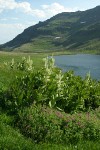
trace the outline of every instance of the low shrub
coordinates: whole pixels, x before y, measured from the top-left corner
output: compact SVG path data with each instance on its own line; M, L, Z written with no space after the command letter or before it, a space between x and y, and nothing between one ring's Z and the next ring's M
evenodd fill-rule
M67 116L66 118L67 119L62 122L62 126L64 133L64 134L63 138L68 140L68 142L72 143L76 143L80 141L80 142L83 141L99 141L100 139L100 129L97 127L100 126L100 121L98 117L97 117L95 113L93 115L93 112L89 112L87 113L79 113Z
M50 143L59 143L64 144L68 143L73 144L87 140L95 141L99 141L100 139L100 130L98 127L100 124L99 118L97 117L95 113L93 115L93 112L84 113L68 114L59 111L54 109L49 108L45 106L40 106L32 105L31 107L24 110L19 113L19 116L15 123L20 130L22 134L33 140L34 142L39 143L43 142Z
M33 142L29 139L27 139L22 135L21 135L19 131L10 126L10 124L11 126L13 121L12 117L5 115L7 114L2 114L1 112L0 117L0 150L32 150L34 147L34 143L31 143Z
M54 111L49 108L46 108L44 105L43 107L39 106L38 107L34 105L33 104L30 108L26 109L19 113L19 117L16 121L16 123L15 123L20 130L21 130L22 134L26 136L31 138L35 143L45 142L49 143L47 142L54 143L59 143L59 141L62 141L62 130L60 130L60 118L58 118L55 114L54 116Z
M79 76L75 76L73 71L69 71L65 73L64 73L59 69L54 66L54 59L53 58L49 59L45 59L45 63L43 68L37 71L36 72L32 66L32 62L29 58L28 60L24 59L17 67L15 67L13 62L13 67L10 68L15 69L13 68L17 69L21 71L22 70L23 71L23 75L19 77L16 77L15 81L12 82L12 83L7 90L3 91L1 89L0 96L0 103L2 108L8 110L8 112L14 114L18 113L19 110L29 106L34 103L37 104L46 105L52 108L57 108L68 113L73 113L79 111L86 111L97 108L100 106L100 82L98 81L92 80L89 74L87 75L85 79L83 79Z

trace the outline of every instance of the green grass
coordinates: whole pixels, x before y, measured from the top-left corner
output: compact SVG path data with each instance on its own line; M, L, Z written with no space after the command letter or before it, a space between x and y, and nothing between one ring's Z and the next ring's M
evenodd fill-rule
M23 44L23 45L19 47L14 49L15 52L18 52L16 51L21 52L28 52L26 53L33 52L43 52L47 51L49 54L50 51L54 52L52 51L59 50L60 49L61 51L61 45L60 47L58 46L54 46L56 45L51 42L53 42L55 37L53 36L48 37L50 36L45 36L43 37L39 37L32 40L31 43Z
M12 121L12 120L13 119L8 116L4 114L1 114L0 117L0 150L76 150L74 149L81 150L99 150L100 146L100 143L96 142L88 141L84 141L83 143L79 143L76 145L70 145L72 144L68 145L68 144L65 145L45 143L39 144L34 144L34 142L30 139L26 138L22 135L21 134L18 130L19 129L15 129L12 127L10 125Z
M36 69L40 68L43 64L42 59L48 55L42 54L35 54L27 53L29 54L23 53L18 53L20 54L16 53L2 52L0 52L0 87L8 86L10 82L14 79L15 76L19 74L19 73L14 71L10 71L9 68L5 67L4 62L12 62L10 61L14 58L15 61L20 62L20 60L23 58L21 57L26 57L30 56L33 61L33 64Z
M33 66L34 64L35 69L37 69L37 70L43 66L43 61L42 61L44 57L46 57L53 54L54 55L68 54L72 54L70 52L62 51L63 52L56 51L58 52L54 52L40 53L18 53L4 52L0 52L0 88L5 86L5 87L9 85L9 83L13 80L16 75L16 74L20 74L18 72L10 71L9 68L5 67L4 62L12 62L10 61L14 58L15 61L20 62L20 59L21 61L22 57L26 57L30 56L33 61Z
M0 111L0 150L32 150L34 146L34 145L30 139L27 139L22 135L20 133L17 129L13 129L15 128L11 127L12 122L13 124L13 118L9 116L8 116Z
M46 143L42 144L38 144L38 145L33 143L30 139L26 139L23 135L22 136L18 130L14 129L8 125L5 124L0 122L0 150L76 150L74 149L81 150L99 150L100 146L100 144L96 142L90 142L92 141L86 142L86 141L82 143L78 143L77 145L64 145L48 144Z
M28 150L32 150L34 146L34 144L29 140L24 137L16 130L9 126L2 123L0 123L0 150L26 150L24 149Z

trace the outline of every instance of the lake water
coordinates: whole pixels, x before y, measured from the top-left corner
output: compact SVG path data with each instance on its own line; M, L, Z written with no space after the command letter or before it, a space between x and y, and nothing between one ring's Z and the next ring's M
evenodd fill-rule
M55 60L55 63L57 67L62 68L63 71L74 70L75 75L79 75L83 77L87 76L85 75L90 72L92 78L95 79L100 80L100 55L83 54L78 54L76 55L66 55L54 56Z

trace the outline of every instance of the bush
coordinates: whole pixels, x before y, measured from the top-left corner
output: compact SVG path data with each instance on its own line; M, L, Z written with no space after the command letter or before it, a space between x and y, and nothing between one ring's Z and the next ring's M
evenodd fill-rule
M27 139L22 135L21 135L19 131L10 126L13 122L13 118L4 114L1 113L0 116L0 150L26 150L24 149L28 150L32 150L34 147L34 145L31 140Z
M18 128L20 128L21 131L23 135L24 135L31 138L35 143L45 142L49 143L47 142L54 143L59 143L59 141L62 141L62 131L60 129L60 118L57 117L54 113L54 111L49 108L46 108L44 105L43 107L39 106L38 107L34 105L32 105L31 108L26 109L19 113L19 117L16 123L14 124L17 124Z
M64 111L68 113L73 113L79 111L89 111L87 110L98 108L100 105L100 82L91 79L90 75L88 74L85 79L80 78L82 77L76 76L74 75L73 71L69 71L65 73L64 73L59 69L54 66L54 60L53 58L49 59L45 59L45 63L43 68L35 72L33 67L32 69L32 64L31 60L29 59L28 61L25 59L26 60L17 66L22 66L21 70L20 67L14 67L14 64L12 68L16 68L24 72L22 77L16 77L15 81L12 83L6 91L2 91L0 92L1 104L2 108L7 110L11 113L18 113L19 110L29 106L34 103L37 104L46 105L52 108L56 108L60 110ZM30 63L31 62L31 65L29 65L28 66L26 62Z
M92 113L94 112L89 112L87 113L80 113L79 115L79 113L67 116L66 121L65 119L62 123L62 127L64 132L63 138L68 140L68 142L73 143L71 144L83 141L88 141L86 140L93 141L99 141L100 139L100 129L97 127L100 126L100 122L98 117L94 114Z
M100 138L100 131L98 127L100 124L99 119L93 112L72 114L68 114L61 112L57 110L52 109L45 106L40 106L32 105L31 107L24 110L19 113L19 117L17 119L15 123L20 130L22 134L32 139L34 142L39 143L43 142L50 143L59 143L64 144L69 143L73 144L87 140L96 141L98 141Z

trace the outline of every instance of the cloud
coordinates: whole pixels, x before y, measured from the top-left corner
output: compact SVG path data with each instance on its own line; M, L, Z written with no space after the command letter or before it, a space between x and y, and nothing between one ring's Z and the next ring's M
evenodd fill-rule
M14 17L9 18L12 20L18 20L20 18Z
M2 38L0 38L0 44L2 44L9 41L14 38L14 37L20 33L24 30L24 26L23 26L19 24L9 24L3 23L1 24L0 25L0 35L2 35Z
M45 14L43 10L36 9L32 9L31 6L31 4L27 2L17 2L14 0L0 0L0 13L1 13L6 10L13 10L18 9L24 13L36 16L41 18L42 16L42 18L45 17Z
M2 38L0 38L0 44L2 44L9 41L15 37L22 32L24 32L22 31L31 25L35 24L35 22L28 22L28 24L14 23L16 24L8 24L4 23L0 24L0 35L2 35Z
M0 21L7 21L9 19L5 18L1 18Z
M41 9L34 9L32 8L30 3L25 1L23 2L17 2L14 0L0 0L0 13L1 13L6 10L13 10L17 9L23 12L24 13L35 16L41 18L45 18L50 17L59 13L64 12L68 12L75 11L78 9L76 8L67 8L62 5L58 3L53 3L49 5L43 5L42 4Z
M45 14L50 15L48 16L52 16L62 12L73 12L78 10L78 8L67 8L62 5L58 3L53 3L50 5L42 5L42 9L44 10Z
M6 9L15 9L16 8L16 4L18 4L13 0L0 0L0 12L2 12Z
M13 20L18 20L20 18L14 17L11 17L7 18L0 18L0 21L4 21Z

